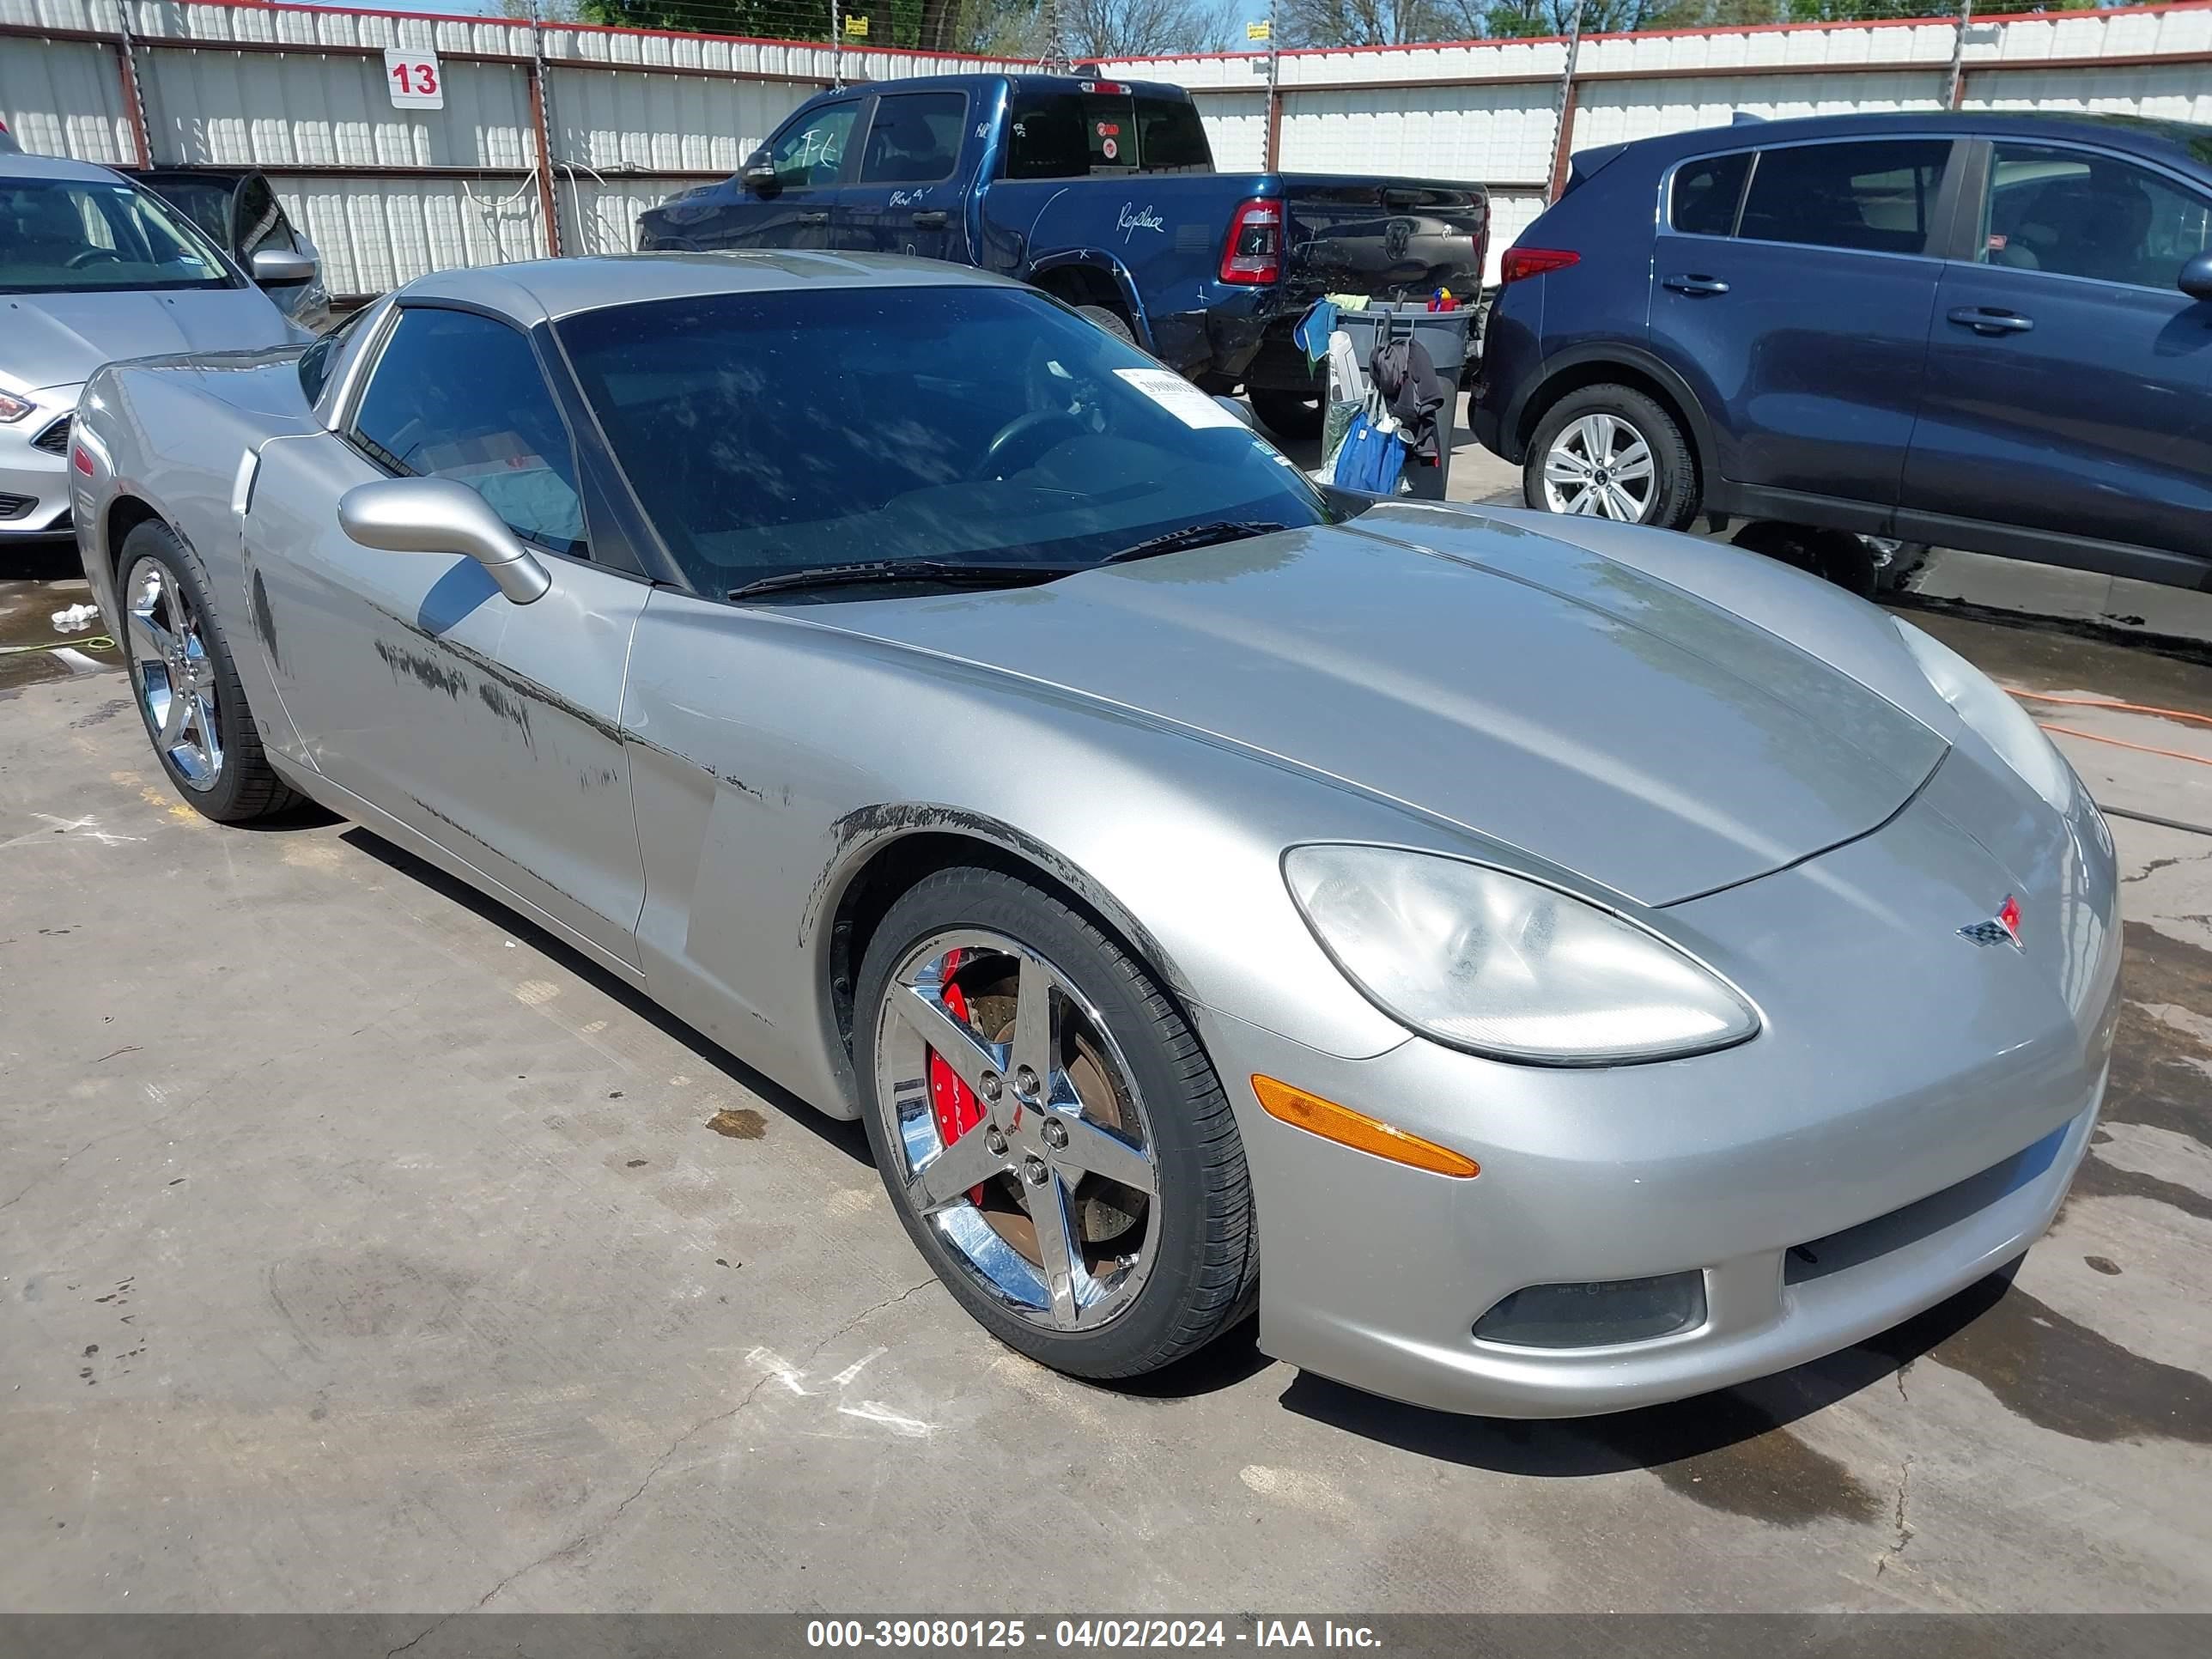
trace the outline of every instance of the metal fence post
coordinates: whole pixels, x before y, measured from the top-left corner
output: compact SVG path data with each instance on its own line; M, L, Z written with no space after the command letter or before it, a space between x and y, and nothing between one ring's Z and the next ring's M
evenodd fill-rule
M1954 110L1960 107L1963 100L1965 70L1963 58L1967 30L1972 24L1972 0L1961 0L1954 28L1954 40L1950 65L1946 102L1948 107Z
M547 64L544 54L540 9L537 0L531 0L530 16L532 60L527 70L533 134L537 159L536 173L540 208L544 222L547 252L552 257L560 258L563 252L554 183L554 164L548 124ZM580 193L577 194L580 236L583 232Z
M1577 72L1582 24L1582 5L1578 0L1570 23L1564 66L1555 104L1557 130L1552 169L1546 192L1547 204L1555 200L1564 187L1571 167L1572 131L1577 112Z
M1267 119L1263 168L1271 172L1279 168L1280 162L1281 94L1279 89L1279 45L1277 37L1277 8L1274 0L1269 0L1268 15Z
M152 147L130 20L128 0L117 0L118 37L117 58L125 115L130 129L137 167L143 169L153 166Z

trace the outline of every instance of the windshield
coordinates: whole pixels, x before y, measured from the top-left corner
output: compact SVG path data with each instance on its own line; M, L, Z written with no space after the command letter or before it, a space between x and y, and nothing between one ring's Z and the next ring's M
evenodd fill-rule
M556 325L616 453L675 559L702 592L720 595L764 576L862 561L937 559L1062 568L1091 564L1152 536L1218 520L1312 526L1331 516L1316 489L1289 461L1212 399L1139 351L1039 295L996 288L815 289L716 295L607 307Z
M95 180L0 179L0 292L94 292L118 289L222 289L232 281L214 252L170 210L149 193L127 185Z

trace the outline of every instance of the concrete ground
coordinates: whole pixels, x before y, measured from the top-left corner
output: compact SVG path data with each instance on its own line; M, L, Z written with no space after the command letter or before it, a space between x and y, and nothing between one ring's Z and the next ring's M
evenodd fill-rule
M118 673L70 669L0 657L0 1608L393 1611L695 1609L866 1610L2212 1609L2212 837L2122 819L2129 1000L2104 1127L2068 1206L2013 1279L1990 1281L1879 1340L1780 1376L1660 1410L1557 1425L1470 1421L1389 1405L1262 1358L1245 1335L1140 1390L1086 1388L999 1349L936 1286L890 1213L856 1131L817 1115L474 894L343 823L241 831L204 822L165 785ZM2212 714L2205 669L2142 652L1936 617L1928 625L2022 689ZM2039 714L2139 747L2061 738L2103 799L2203 824L2212 726L2049 703ZM0 635L53 637L45 615L81 596L56 568L52 585L0 581Z

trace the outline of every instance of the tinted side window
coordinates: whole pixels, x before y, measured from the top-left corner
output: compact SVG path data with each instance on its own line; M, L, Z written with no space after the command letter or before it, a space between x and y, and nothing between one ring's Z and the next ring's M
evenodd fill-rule
M1135 109L1139 133L1138 160L1144 172L1181 170L1210 171L1212 162L1201 118L1190 100L1142 94L1136 98Z
M1683 162L1676 170L1672 185L1669 215L1672 228L1682 234L1728 236L1735 233L1737 211L1752 158L1748 151L1732 155L1699 158Z
M1897 253L1920 253L1926 246L1934 209L1952 146L1948 140L1902 140L1796 146L1759 152L1742 211L1737 234L1746 239Z
M860 178L861 183L931 183L950 178L957 167L966 121L967 95L957 91L886 95L879 98L868 134Z
M825 106L811 112L775 141L769 157L780 185L785 189L836 184L839 179L845 148L860 107L856 100Z
M451 478L475 489L518 534L557 552L583 554L583 523L570 441L526 337L515 328L474 313L417 307L403 310L362 395L350 435L373 458L399 472Z
M2049 271L2155 289L2172 289L2185 262L2212 245L2212 209L2205 199L2135 165L2082 151L2002 142L1995 145L1979 259L1987 264Z

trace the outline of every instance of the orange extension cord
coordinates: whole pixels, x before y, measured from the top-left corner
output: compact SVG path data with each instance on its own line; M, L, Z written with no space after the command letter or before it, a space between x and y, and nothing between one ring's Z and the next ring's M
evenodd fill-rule
M2013 690L2011 695L2024 701L2144 714L2212 727L2212 716L2118 701L2063 696ZM2136 743L2039 720L2045 731L2193 763L2212 766L2212 758Z

